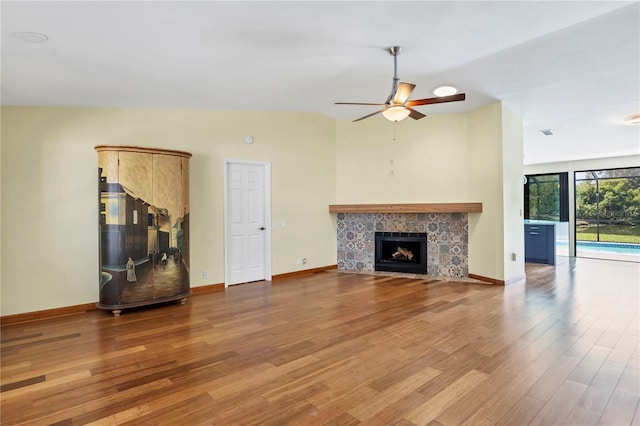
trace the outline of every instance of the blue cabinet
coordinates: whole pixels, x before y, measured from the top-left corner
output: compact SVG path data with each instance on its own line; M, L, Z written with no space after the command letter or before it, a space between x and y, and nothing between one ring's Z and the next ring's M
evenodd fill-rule
M525 224L525 262L543 263L555 265L555 224Z

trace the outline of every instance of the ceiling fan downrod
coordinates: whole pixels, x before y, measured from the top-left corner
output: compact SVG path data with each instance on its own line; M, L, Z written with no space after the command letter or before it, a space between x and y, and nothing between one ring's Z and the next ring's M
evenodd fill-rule
M391 92L385 104L391 104L391 101L394 97L397 90L399 79L397 76L397 56L402 52L402 46L392 46L387 48L388 53L394 58L394 73Z

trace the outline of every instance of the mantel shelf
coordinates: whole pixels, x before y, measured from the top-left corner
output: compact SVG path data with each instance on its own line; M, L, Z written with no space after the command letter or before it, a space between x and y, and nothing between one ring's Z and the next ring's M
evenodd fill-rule
M477 202L471 203L439 203L417 204L355 204L329 205L329 212L332 213L461 213L466 212L471 213L482 212L482 203Z

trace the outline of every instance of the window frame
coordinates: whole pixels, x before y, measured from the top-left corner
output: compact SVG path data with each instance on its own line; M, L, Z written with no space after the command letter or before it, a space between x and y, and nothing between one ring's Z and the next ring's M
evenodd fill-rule
M568 178L569 174L568 172L557 172L553 173L529 174L525 175L524 188L524 219L531 220L540 220L538 219L531 219L530 214L530 187L531 183L536 177L547 176L558 176L558 180L559 222L569 222L569 182Z

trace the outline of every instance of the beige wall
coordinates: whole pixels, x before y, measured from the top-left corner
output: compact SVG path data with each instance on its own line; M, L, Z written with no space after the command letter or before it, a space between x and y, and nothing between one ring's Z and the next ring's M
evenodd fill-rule
M272 220L286 225L272 230L272 273L276 275L297 270L335 264L336 246L335 223L326 206L335 202L335 121L318 114L187 110L68 108L31 108L3 107L1 149L2 221L1 314L6 315L95 302L98 296L98 186L96 145L132 145L183 150L194 154L190 162L191 248L191 287L224 282L223 259L223 175L224 159L239 159L272 162ZM255 144L245 145L242 139L247 135L255 136ZM309 261L304 267L296 265L296 257L306 257ZM203 269L209 270L209 279L202 279Z
M469 153L470 159L468 166L470 175L469 180L469 189L483 204L483 213L469 215L469 272L477 275L503 280L504 250L503 208L502 167L502 136L501 103L494 103L469 113Z
M469 158L467 143L468 133L468 114L452 114L448 115L435 115L416 121L408 119L397 125L394 138L394 124L384 119L374 118L355 123L343 120L337 121L337 203L423 203L481 201L468 193L469 178L467 165Z
M524 260L524 233L523 224L524 214L523 210L524 202L523 179L524 174L522 161L524 153L523 146L523 131L522 120L502 104L502 141L503 149L502 166L504 248L504 281L508 281L525 277ZM515 254L516 261L511 257Z
M356 123L337 121L337 203L428 203L451 202L483 202L483 213L469 213L469 272L493 279L507 280L524 274L523 247L523 222L519 215L522 204L522 127L519 119L497 102L467 114L431 115L424 119L415 121L409 119L397 125L394 139L394 124L385 120L371 119ZM510 252L517 252L517 262L510 261ZM509 227L505 233L505 220ZM512 264L506 265L507 257Z
M499 101L471 112L469 116L469 146L470 192L483 200L483 212L479 214L470 214L469 259L469 271L474 274L507 282L524 277L524 229L522 213L523 202L522 167L523 145L522 121ZM516 260L512 260L512 253L516 253Z
M469 215L470 230L469 243L470 272L496 279L507 279L521 270L519 265L504 266L509 252L520 250L511 204L522 206L514 183L503 186L504 180L522 176L521 163L510 163L521 153L521 124L498 102L467 114L431 115L420 121L407 120L396 125L379 118L353 123L310 113L294 113L148 109L54 108L2 107L2 198L1 211L2 255L1 274L2 316L18 313L96 302L98 277L98 194L96 145L130 145L183 150L193 153L190 165L191 231L191 287L224 282L223 257L223 170L225 158L272 162L272 221L286 225L272 230L272 274L336 264L335 215L328 215L329 203L483 202L484 213ZM310 261L304 266L295 264L296 257L305 257ZM247 134L255 137L253 146L242 143ZM209 270L209 279L201 279L204 269ZM520 145L504 149L504 143Z

